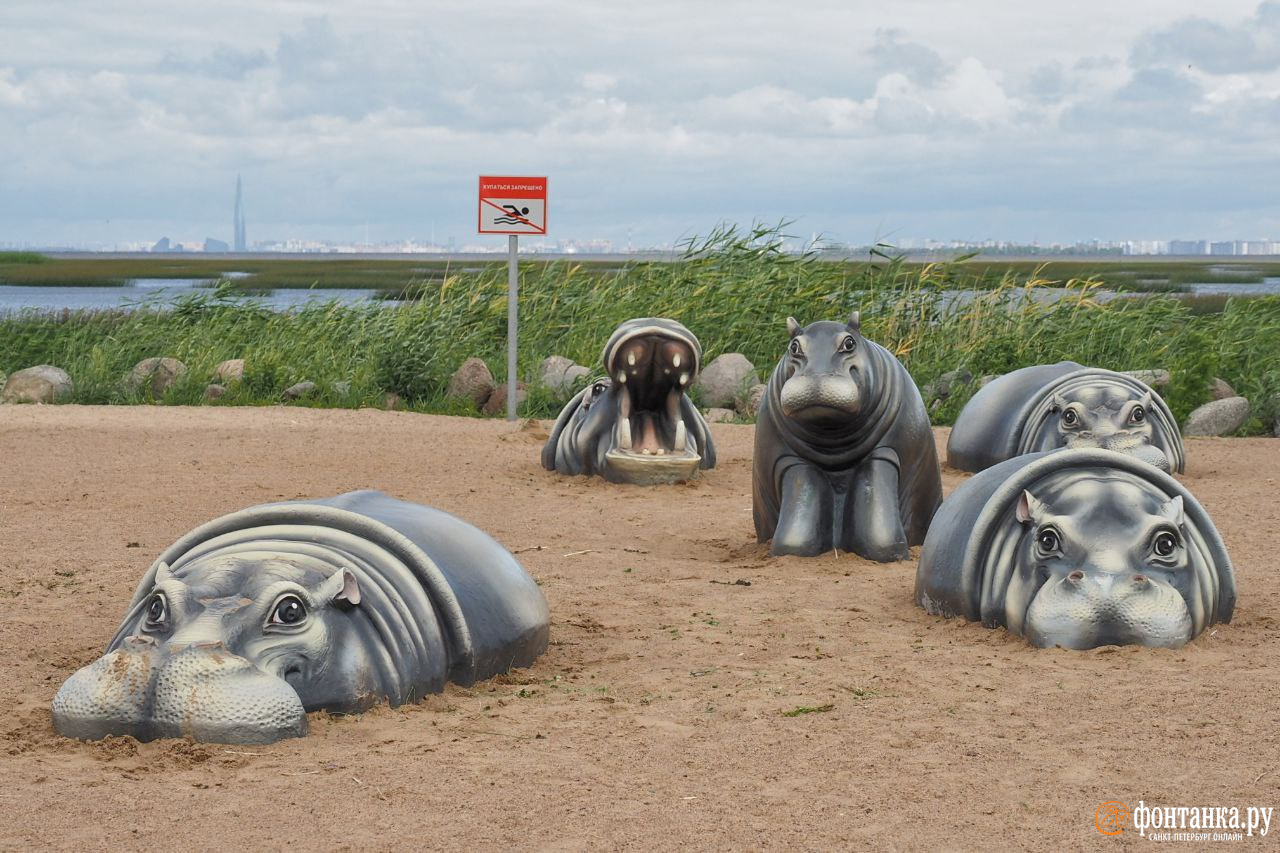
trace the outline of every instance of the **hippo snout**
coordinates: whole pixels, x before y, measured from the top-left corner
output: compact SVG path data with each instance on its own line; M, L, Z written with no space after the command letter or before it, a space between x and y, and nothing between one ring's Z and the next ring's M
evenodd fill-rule
M1087 649L1110 644L1137 644L1159 647L1179 647L1191 639L1193 625L1185 601L1178 591L1164 580L1140 571L1111 571L1086 567L1045 582L1027 610L1027 636L1035 646Z
M788 417L804 417L807 410L819 411L830 410L853 414L859 411L861 395L857 384L848 372L819 374L799 373L786 380L781 389L780 398L783 411Z
M65 736L94 741L110 735L130 735L140 740L189 736L200 741L253 744L306 735L306 714L298 694L282 679L261 670L247 660L227 651L220 643L192 645L170 651L144 636L127 638L120 647L76 672L65 682L53 701L54 728Z

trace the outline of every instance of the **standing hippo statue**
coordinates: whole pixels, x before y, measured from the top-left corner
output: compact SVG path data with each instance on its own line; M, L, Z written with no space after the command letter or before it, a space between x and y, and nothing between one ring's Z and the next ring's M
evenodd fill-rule
M699 469L715 467L715 449L705 420L686 394L699 372L702 352L698 339L682 324L665 318L640 318L626 321L617 328L603 350L603 364L607 374L577 394L563 409L542 452L542 464L547 469L566 474L598 474L611 482L639 484L673 483L693 479Z
M70 676L53 701L53 722L59 734L84 740L127 734L140 740L187 736L203 742L264 743L307 733L307 711L358 712L384 700L396 706L442 690L448 680L464 685L532 663L548 645L549 611L539 588L508 551L485 533L448 513L365 490L320 500L260 505L230 514L195 529L165 551L139 583L126 616L104 656Z
M1169 475L1136 457L1106 450L1070 448L1020 456L986 469L959 486L937 512L922 551L915 586L916 603L932 614L983 622L986 627L1003 626L1036 646L1086 649L1115 643L1177 648L1201 633L1210 624L1230 622L1236 597L1233 569L1210 517L1190 493Z
M910 545L920 544L941 499L941 480L932 431L920 393L904 367L885 348L861 336L859 312L854 311L848 323L822 321L803 328L791 317L787 321L790 338L787 352L773 372L758 410L753 461L753 511L758 542L772 540L772 553L811 556L837 548L880 562L908 559Z
M991 381L971 398L956 420L947 445L947 464L956 469L976 472L1018 455L1064 447L1081 448L1096 447L1127 453L1166 471L1184 471L1184 447L1177 424L1165 402L1147 385L1128 375L1066 361L1055 364L1021 368Z

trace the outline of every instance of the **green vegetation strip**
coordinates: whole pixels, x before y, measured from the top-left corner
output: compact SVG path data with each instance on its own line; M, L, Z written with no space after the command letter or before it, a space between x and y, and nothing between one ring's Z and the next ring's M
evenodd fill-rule
M604 341L619 322L632 317L667 316L687 324L702 340L707 361L729 350L747 355L765 380L786 346L786 316L805 322L846 317L855 306L862 311L864 335L894 351L921 385L962 366L976 377L1065 359L1116 370L1166 368L1173 377L1164 395L1179 419L1208 399L1210 379L1220 376L1254 403L1254 416L1243 432L1261 434L1280 404L1280 297L1220 300L1208 314L1167 295L1099 302L1093 298L1104 282L1097 277L1049 279L1037 272L1005 272L968 301L957 305L953 291L969 289L987 272L969 272L969 261L919 265L881 256L856 266L783 252L778 230L728 228L690 244L679 262L637 262L609 272L565 261L524 265L521 284L521 378L532 378L541 359L554 353L596 367ZM172 356L186 363L190 372L158 402L198 405L213 368L224 359L245 358L246 374L217 404L260 405L279 403L284 389L304 379L318 383L321 392L300 405L333 406L377 405L387 391L417 411L472 413L442 396L449 376L469 356L484 358L500 382L505 379L506 273L501 264L449 273L406 304L318 302L287 312L276 312L225 285L188 296L169 308L0 315L0 373L48 362L69 371L75 383L74 403L124 403L138 400L122 389L120 378L143 357ZM974 383L956 390L930 413L934 423L949 424L975 389ZM521 414L543 418L556 414L560 402L534 388ZM1049 286L1066 289L1058 301L1036 300L1035 291Z

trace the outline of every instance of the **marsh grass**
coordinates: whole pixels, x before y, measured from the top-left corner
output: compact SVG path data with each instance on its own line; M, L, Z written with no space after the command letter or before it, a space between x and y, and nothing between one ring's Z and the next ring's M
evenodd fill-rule
M1208 380L1219 375L1255 403L1257 431L1280 399L1280 297L1221 300L1207 314L1166 294L1100 303L1095 297L1104 284L1099 276L1051 277L1041 265L1026 272L1005 268L996 281L969 271L969 260L912 265L881 247L859 264L829 264L813 253L784 252L785 236L777 225L724 228L686 244L679 262L635 262L608 273L568 260L522 265L520 376L531 379L541 358L555 353L597 367L603 343L619 322L636 316L667 316L685 323L699 336L708 360L726 351L742 352L766 378L786 346L786 316L804 323L861 312L863 333L898 355L920 386L959 366L978 376L1066 359L1117 370L1164 367L1174 375L1166 396L1179 420L1208 397ZM190 371L160 402L198 405L215 364L227 358L246 358L246 375L218 405L277 404L287 386L308 378L321 389L301 406L376 406L385 391L395 392L415 411L470 413L442 395L449 375L469 355L484 358L499 381L505 380L506 269L499 264L452 272L429 284L418 280L414 299L403 304L315 302L281 313L240 295L240 281L186 295L171 308L145 303L133 310L0 315L0 372L47 362L65 368L76 382L75 402L118 403L139 401L121 388L120 379L138 360L158 354L180 358ZM935 423L950 423L977 384L955 392L930 414ZM554 416L560 401L535 388L520 414L535 417ZM1047 287L1063 289L1057 301L1036 298ZM350 393L336 393L337 382L350 383ZM975 291L958 301L956 291Z

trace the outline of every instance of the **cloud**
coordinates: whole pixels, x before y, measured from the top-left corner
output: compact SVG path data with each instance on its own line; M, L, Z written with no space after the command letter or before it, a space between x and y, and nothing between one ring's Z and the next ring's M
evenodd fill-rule
M1280 70L1280 2L1270 0L1259 5L1253 15L1243 21L1226 23L1197 16L1185 18L1148 34L1138 40L1133 51L1134 63L1140 66L1155 65L1186 65L1215 74Z

